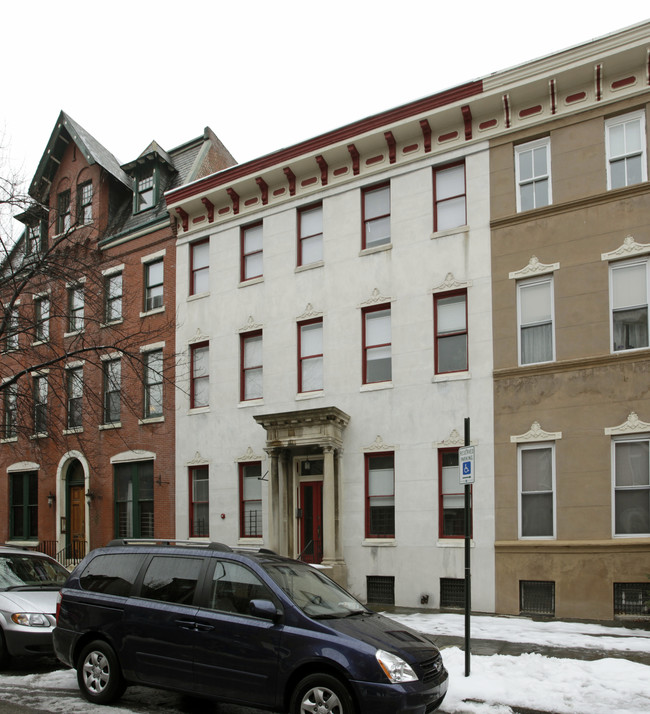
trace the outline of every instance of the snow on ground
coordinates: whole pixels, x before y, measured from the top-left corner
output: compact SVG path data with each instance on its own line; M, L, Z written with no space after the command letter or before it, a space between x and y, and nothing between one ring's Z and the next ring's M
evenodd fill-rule
M471 656L471 675L465 678L465 653L457 647L443 648L443 658L450 675L449 691L440 711L445 714L512 714L512 707L526 708L556 714L648 714L650 710L650 667L624 659L607 657L592 661L548 657L533 653L516 656ZM521 618L489 617L472 616L471 621L472 638L550 645L554 647L587 648L609 651L650 653L650 631L583 623L537 622ZM42 669L38 673L0 673L0 700L49 711L53 714L96 714L100 710L80 697L74 671ZM110 714L141 714L145 712L163 712L167 714L187 714L188 708L177 695L134 686L115 706L110 707ZM464 616L448 614L417 614L401 615L390 613L390 617L415 629L435 635L464 636ZM206 704L204 712L253 714L254 710L226 706L214 707Z

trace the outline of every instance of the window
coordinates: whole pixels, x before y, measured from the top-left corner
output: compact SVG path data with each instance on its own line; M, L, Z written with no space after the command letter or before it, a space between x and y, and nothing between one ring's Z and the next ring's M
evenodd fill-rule
M392 380L391 359L391 311L390 306L384 305L363 310L363 384L373 383Z
M275 600L275 596L270 591L267 586L260 581L258 577L247 568L238 563L220 559L215 562L213 575L209 584L210 589L209 602L208 606L213 610L235 613L248 616L250 612L250 604L253 599Z
M629 263L616 263L610 266L611 326L613 345L613 351L644 348L649 346L648 310L648 263L645 259Z
M202 466L190 467L189 471L190 487L190 537L205 537L209 536L209 466Z
M298 359L299 363L298 374L298 393L323 390L323 325L322 318L312 319L298 324Z
M82 409L83 387L83 367L75 367L67 369L67 426L69 429L82 427Z
M382 454L366 454L365 459L366 481L366 538L394 538L395 534L394 468L394 453L384 453Z
M163 290L164 264L162 258L145 264L145 313L163 307Z
M122 316L123 282L123 275L121 271L105 276L104 280L105 300L105 321L109 323L121 320Z
M203 293L209 291L209 239L190 244L190 295Z
M466 225L466 202L465 169L464 163L460 163L449 166L434 169L434 231L443 231Z
M58 194L57 199L57 233L60 234L70 230L71 224L70 201L70 190L66 190Z
M140 212L152 208L155 204L155 185L154 176L152 172L150 175L136 179L136 190L134 199L135 203L134 208L134 212Z
M191 370L190 377L190 409L194 408L205 407L209 405L209 344L206 342L190 345Z
M104 362L104 424L114 424L120 422L121 412L121 359L111 359Z
M34 434L43 434L47 433L47 417L48 395L48 380L46 375L39 375L33 378L33 392L34 414Z
M26 254L34 254L47 250L47 225L41 221L28 227L27 232Z
M647 174L645 114L642 110L631 114L615 117L606 121L607 180L608 190L633 185L647 180Z
M115 538L154 538L153 479L153 461L148 461L131 462L114 465L115 520Z
M259 277L263 275L263 228L262 223L258 223L251 226L241 228L241 280L244 281L254 278Z
M147 351L144 355L145 386L144 397L144 419L158 417L163 415L163 354L162 349Z
M3 428L2 439L14 439L17 435L17 384L5 385L2 392L4 398L3 403Z
M520 445L519 450L520 526L520 538L555 538L555 521L554 484L555 480L554 465L554 445L536 445Z
M647 437L640 439L619 440L613 443L614 453L614 531L615 535L633 536L650 534L650 468L649 449L650 441Z
M322 204L305 208L298 211L298 266L305 265L322 261L323 257L323 217Z
M525 615L538 615L555 616L555 582L551 581L520 581L520 614Z
M239 463L240 509L240 537L262 537L262 495L261 462Z
M650 614L650 582L636 582L634 583L614 583L614 616L629 616L647 619Z
M50 301L49 296L39 296L34 299L35 340L38 341L44 342L49 340Z
M240 397L242 401L262 398L263 392L262 331L257 331L241 335L241 393Z
M390 223L391 197L389 184L384 184L364 189L362 193L362 219L363 223L362 240L362 249L372 248L381 245L387 244L391 242Z
M465 605L465 580L460 578L440 578L440 607L447 609L464 609Z
M180 605L191 605L192 603L203 563L203 559L189 557L181 559L173 556L154 556L148 566L143 577L140 595L143 598Z
M80 586L84 590L125 597L129 596L140 572L141 567L148 555L144 553L121 553L114 555L100 555L92 559L80 575Z
M520 360L521 365L554 361L553 307L553 279L551 275L546 277L518 283L519 348Z
M460 482L458 449L441 449L438 453L439 479L439 537L444 538L464 537L465 533L464 516L465 512L464 501L464 487ZM470 505L470 536L472 533L472 514Z
M6 351L15 351L19 349L19 316L17 308L12 308L4 312L7 314L6 334L5 343Z
M38 476L37 471L10 473L10 538L17 539L37 539L38 535Z
M549 205L551 201L551 195L550 138L545 138L540 140L528 143L515 147L515 168L517 187L517 212L525 211Z
M436 374L465 371L468 369L467 301L466 290L456 292L440 294L434 297L435 338L435 370Z
M93 221L92 205L93 191L92 182L88 181L78 186L77 191L77 222L81 224L87 224Z
M68 288L68 332L77 332L84 329L84 288L80 285L76 285Z
M367 594L366 600L367 604L395 605L395 576L366 576Z

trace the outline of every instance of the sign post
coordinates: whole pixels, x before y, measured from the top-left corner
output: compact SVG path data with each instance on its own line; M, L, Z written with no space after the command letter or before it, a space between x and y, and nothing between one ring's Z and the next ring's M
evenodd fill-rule
M467 678L470 674L471 647L470 628L471 602L471 485L475 479L475 449L470 444L470 418L464 418L464 446L459 449L459 463L460 481L464 486L464 521L465 543L465 675Z

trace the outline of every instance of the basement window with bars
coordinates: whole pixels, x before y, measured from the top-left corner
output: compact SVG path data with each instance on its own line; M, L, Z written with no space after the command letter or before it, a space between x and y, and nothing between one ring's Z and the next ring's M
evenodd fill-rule
M645 619L650 617L650 582L646 583L614 583L614 613L615 617L628 616L641 617Z
M555 582L551 581L520 581L520 614L525 615L536 615L555 616Z
M394 590L395 580L394 576L367 576L367 603L372 604L395 605L395 600Z
M465 580L454 578L440 578L440 607L451 609L464 609L465 605Z

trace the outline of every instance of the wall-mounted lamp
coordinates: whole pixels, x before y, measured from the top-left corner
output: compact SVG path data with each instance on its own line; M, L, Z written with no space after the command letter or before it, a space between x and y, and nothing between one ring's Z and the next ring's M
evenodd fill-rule
M54 505L56 501L56 497L54 493L50 491L47 497L47 503L50 508Z
M96 498L96 496L95 492L89 489L88 489L85 494L86 500L88 505L90 505L92 501Z

